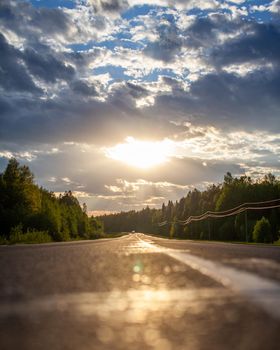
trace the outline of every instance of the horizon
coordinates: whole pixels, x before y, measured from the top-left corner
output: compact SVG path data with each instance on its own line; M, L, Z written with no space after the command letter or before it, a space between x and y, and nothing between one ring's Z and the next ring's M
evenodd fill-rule
M211 192L213 188L223 190L226 183L228 183L229 179L245 182L248 185L259 185L263 183L275 184L280 181L280 177L276 177L273 173L268 173L261 177L253 178L244 174L238 177L232 176L231 172L227 172L224 176L223 182L208 184L207 187L200 189L195 187L190 190L181 197L174 200L167 199L167 201L162 203L157 207L151 207L148 205L145 206L136 210L134 209L117 211L99 210L88 210L85 202L78 201L79 205L85 212L89 218L92 217L98 218L103 216L133 212L138 213L148 208L153 209L162 210L163 206L166 206L170 204L178 205L181 200L185 200L189 195L193 195L195 192L204 193ZM30 173L32 177L32 182L37 189L47 190L48 193L58 199L62 198L70 194L72 196L77 199L81 196L80 192L74 191L68 189L64 191L58 192L54 192L41 186L41 187L36 183L36 179L31 169L27 165L27 169ZM10 165L10 161L15 161L17 167L21 168L20 164L16 158L11 158L6 168L3 173L0 173L0 176L5 175L7 170ZM252 204L256 204L268 202L279 201L280 199L272 199L262 202L249 202ZM241 203L241 205L249 203Z
M14 157L22 164L28 165L35 176L36 183L55 193L71 190L81 202L86 202L89 212L104 212L109 213L141 209L145 207L158 208L169 200L175 201L183 197L193 188L206 189L208 185L221 183L227 171L234 176L246 175L257 179L268 173L280 176L280 99L280 50L278 45L280 37L280 1L207 0L203 1L131 0L75 0L33 0L25 1L3 0L0 5L0 44L1 48L0 67L0 173L4 170L10 158Z

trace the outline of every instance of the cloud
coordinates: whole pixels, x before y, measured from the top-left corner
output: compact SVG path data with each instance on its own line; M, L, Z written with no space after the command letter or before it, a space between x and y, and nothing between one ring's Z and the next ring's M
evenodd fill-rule
M168 18L163 23L159 25L157 29L158 35L158 40L151 42L146 46L143 53L157 60L161 60L166 62L173 61L175 54L179 54L182 46L182 42L180 38L176 24L174 23L174 19Z
M96 12L100 12L104 11L109 12L118 12L122 11L128 7L128 1L124 0L89 0L89 2L93 7Z
M80 43L102 37L103 34L107 35L106 31L113 30L111 20L105 16L95 13L91 6L86 6L85 3L70 9L59 7L54 8L42 7L33 7L28 1L2 0L0 6L0 30L6 34L9 32L15 33L20 38L24 38L23 42L35 49L43 44L46 45L51 45L61 50L65 44Z
M280 41L280 26L272 24L253 24L248 29L250 34L244 34L238 37L228 41L223 45L214 49L211 55L211 59L216 66L226 66L234 63L237 64L259 60L265 62L279 63L280 57L280 46L275 44Z
M278 0L272 0L274 1L270 1L269 4L259 5L255 5L251 6L251 10L254 11L258 11L262 12L265 11L269 11L273 14L280 14L280 1Z
M203 9L215 9L219 5L218 1L214 0L88 0L88 3L91 4L96 12L100 12L103 11L111 13L120 13L130 7L137 6L149 5L150 6L169 7L181 9L188 9L192 8Z
M136 5L150 5L168 7L174 8L182 10L187 9L194 9L192 8L205 10L208 9L215 9L219 6L219 2L215 0L150 0L129 0L129 3L131 6Z
M30 164L41 184L58 192L70 186L82 196L87 196L92 209L137 208L147 204L158 205L165 198L178 198L186 193L188 186L203 186L208 181L219 181L224 173L229 170L236 174L244 172L261 173L268 169L279 169L279 144L275 135L280 132L279 116L280 112L279 90L280 82L280 28L277 20L279 1L272 1L260 9L240 0L219 2L214 0L161 0L143 1L139 0L115 1L111 0L77 1L73 8L59 7L54 8L36 7L25 1L1 0L0 5L0 140L0 165L6 164L6 159L13 155ZM173 143L177 153L170 155L168 162L146 173L105 157L102 150L123 142L129 136L142 140L168 140ZM78 169L71 164L79 164Z
M39 94L43 91L37 86L36 86L32 79L29 75L25 67L22 63L22 54L19 50L8 44L4 36L0 33L0 49L1 53L0 58L0 84L4 89L8 90L24 92L29 93ZM9 101L3 102L6 106L6 111L9 104Z
M66 13L62 9L58 8L45 8L33 9L29 8L28 10L29 14L32 13L32 16L29 23L30 27L39 28L44 33L52 34L61 33L65 33L69 30L71 23Z
M214 13L206 17L195 17L190 25L186 28L184 32L185 38L185 43L188 47L201 48L207 48L211 53L211 49L225 42L233 37L239 36L242 31L247 29L248 23L238 18L234 20L229 16L222 13Z
M33 49L26 48L22 57L27 67L31 74L44 80L44 81L53 83L57 80L64 80L69 81L74 77L75 71L73 67L64 63L64 62L60 61L56 58L50 53L45 53L41 55Z
M270 6L268 7L271 12L275 13L280 14L280 1L278 0L273 0Z
M77 80L70 83L72 84L70 85L74 93L75 93L86 96L94 96L98 95L98 93L94 85L88 85L85 81L79 80Z
M15 32L20 36L24 36L35 35L39 33L53 35L65 34L69 29L71 25L71 22L67 14L60 8L35 8L29 3L25 1L2 0L0 6L0 20L5 27Z
M188 91L182 91L177 92L174 88L170 93L166 93L159 95L155 98L155 104L150 109L151 115L161 115L163 118L172 115L173 120L184 120L200 125L206 124L229 130L237 129L254 130L268 130L271 132L279 132L279 116L280 106L278 96L280 80L280 69L277 67L252 72L244 76L239 76L233 73L228 73L224 71L219 71L211 74L207 74L191 84Z
M143 207L145 205L160 206L162 202L171 199L175 200L185 195L191 189L195 187L202 189L210 183L221 182L224 174L229 171L236 175L247 173L255 176L264 173L268 170L274 173L279 173L279 144L277 137L265 133L259 134L235 132L229 134L212 128L208 129L189 126L193 138L174 141L174 156L170 156L169 161L149 170L137 169L123 163L107 158L98 146L81 143L71 142L47 145L23 147L13 144L0 153L0 158L16 156L23 162L28 163L34 173L39 184L56 192L62 192L66 189L70 188L78 193L82 201L86 201L90 210L98 209L115 210L120 210ZM2 168L6 165L0 161ZM73 163L79 165L73 167ZM4 149L2 144L0 149Z

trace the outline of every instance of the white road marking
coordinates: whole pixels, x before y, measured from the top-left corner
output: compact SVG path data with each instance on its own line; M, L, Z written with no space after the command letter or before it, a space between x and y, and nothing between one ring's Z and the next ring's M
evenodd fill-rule
M166 249L155 244L146 241L139 237L139 234L137 237L142 243L145 248L149 247L154 250L158 249L162 253L167 255L187 265L227 287L249 298L249 301L253 302L258 305L264 310L276 318L280 319L280 287L279 283L270 280L249 272L243 271L230 267L190 254L187 252L178 251L174 249Z

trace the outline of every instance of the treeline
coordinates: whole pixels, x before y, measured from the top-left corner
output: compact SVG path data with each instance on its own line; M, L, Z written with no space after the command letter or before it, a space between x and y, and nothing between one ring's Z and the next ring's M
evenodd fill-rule
M43 188L39 188L34 182L34 177L29 168L25 165L21 166L16 159L11 159L8 164L4 172L0 174L0 238L1 242L30 242L63 241L78 239L89 239L98 238L103 232L103 227L101 222L97 219L93 217L89 218L86 212L86 206L81 207L78 201L73 195L70 190L57 197L52 193Z
M112 232L125 231L136 231L161 235L161 236L194 239L208 239L228 241L243 241L272 242L279 240L280 218L280 208L251 211L244 212L233 216L222 218L212 218L183 225L179 222L185 220L192 215L200 215L208 211L222 211L230 209L246 202L254 202L274 200L280 198L280 181L275 178L272 174L268 174L261 179L254 181L249 176L233 177L230 173L226 173L223 184L213 185L209 186L205 191L194 190L189 192L186 196L175 202L170 201L166 204L163 204L161 209L151 209L148 207L140 211L123 212L116 214L108 215L100 217L104 224L104 230ZM160 224L166 222L163 226Z

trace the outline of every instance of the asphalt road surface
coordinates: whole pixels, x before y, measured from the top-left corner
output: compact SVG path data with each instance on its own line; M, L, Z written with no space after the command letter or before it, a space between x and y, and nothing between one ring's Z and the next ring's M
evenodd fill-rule
M87 242L61 243L27 246L0 246L0 350L20 349L25 350L74 350L105 349L212 350L259 350L280 349L280 247L274 247L168 240L137 233L119 238Z

